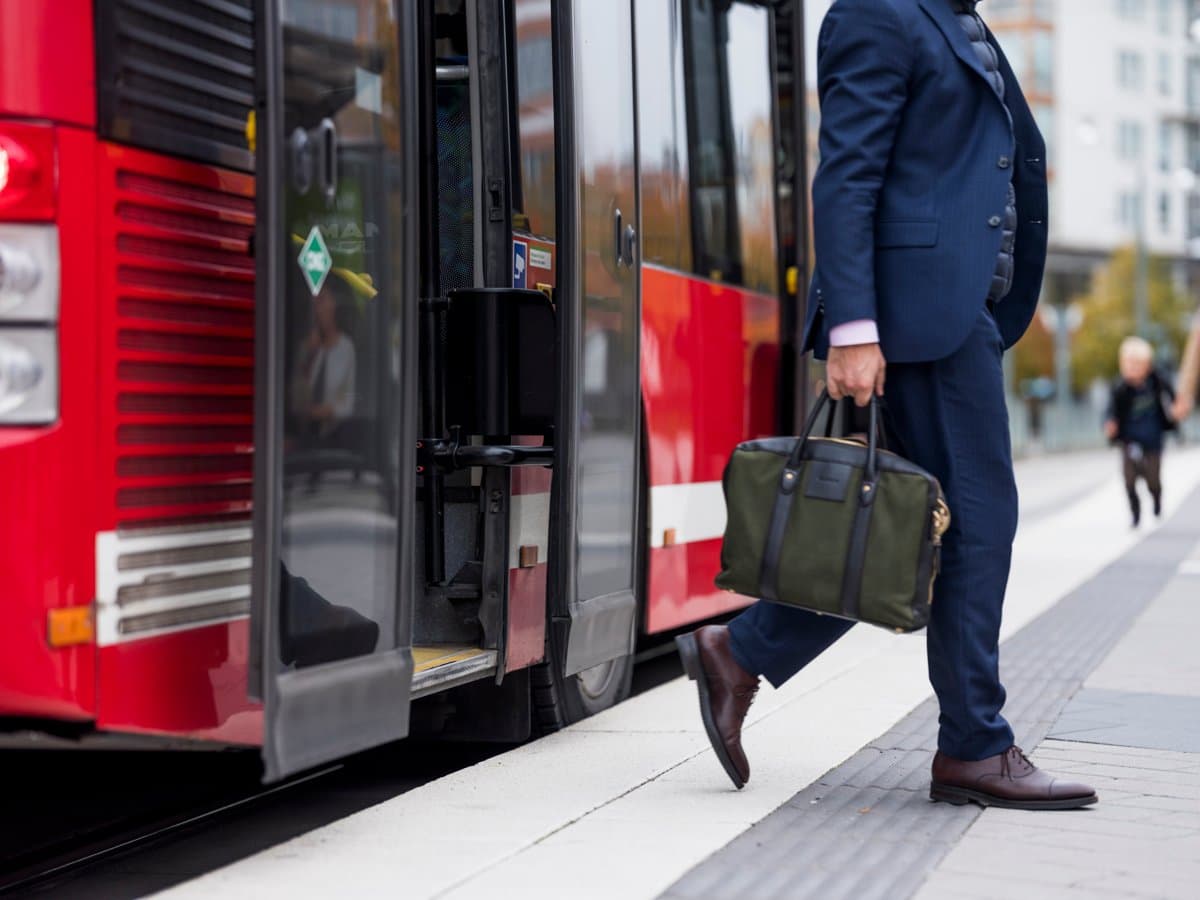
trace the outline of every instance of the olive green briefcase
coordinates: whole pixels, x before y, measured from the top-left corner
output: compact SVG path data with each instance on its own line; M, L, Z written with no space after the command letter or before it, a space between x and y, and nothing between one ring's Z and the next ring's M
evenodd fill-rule
M909 461L878 447L879 413L877 400L870 404L867 442L811 435L821 409L833 401L823 392L799 437L777 437L741 443L726 466L723 482L728 516L716 585L726 590L904 632L917 631L928 623L943 534L949 526L950 514L937 479Z

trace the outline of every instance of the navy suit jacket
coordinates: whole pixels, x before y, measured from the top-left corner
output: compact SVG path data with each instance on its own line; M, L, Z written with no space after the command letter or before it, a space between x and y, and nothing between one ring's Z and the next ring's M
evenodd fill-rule
M875 319L885 359L894 362L920 362L946 358L962 345L985 302L997 263L1010 176L1015 188L1018 218L1012 288L994 312L1006 348L1022 336L1034 314L1045 264L1048 214L1045 144L1007 60L1000 56L1007 103L994 90L949 0L836 0L823 22L818 43L818 79L821 104L820 163L812 188L816 264L805 327L805 348L824 358L830 328L855 320Z

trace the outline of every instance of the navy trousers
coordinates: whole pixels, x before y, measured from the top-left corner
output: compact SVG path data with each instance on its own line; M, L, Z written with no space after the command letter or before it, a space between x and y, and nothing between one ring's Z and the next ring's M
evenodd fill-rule
M889 448L926 469L940 480L951 511L951 525L943 541L941 573L938 578L927 637L929 675L940 705L938 747L945 754L960 760L979 760L1005 751L1013 742L1013 732L1001 714L1006 695L998 674L998 647L1001 615L1017 521L1017 502L1002 371L1003 344L990 311L984 306L966 342L952 355L936 362L888 365L883 410ZM733 652L740 666L779 687L851 628L850 622L760 600L730 623Z

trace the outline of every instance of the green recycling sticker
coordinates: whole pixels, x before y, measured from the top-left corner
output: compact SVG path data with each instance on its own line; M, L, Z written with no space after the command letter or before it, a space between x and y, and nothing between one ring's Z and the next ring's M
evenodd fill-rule
M303 244L297 261L313 296L319 293L333 265L333 260L319 227L314 224Z

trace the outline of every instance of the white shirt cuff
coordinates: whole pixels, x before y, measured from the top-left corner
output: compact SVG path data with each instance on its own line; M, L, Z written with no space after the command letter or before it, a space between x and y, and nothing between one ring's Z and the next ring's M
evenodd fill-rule
M845 323L830 329L830 345L837 347L866 344L878 343L879 339L876 321L869 319L862 319Z

